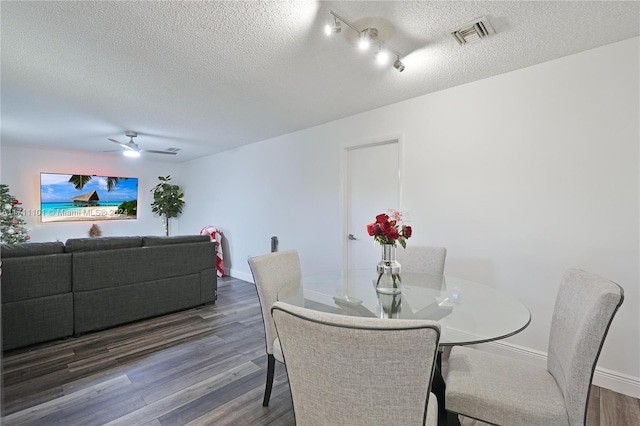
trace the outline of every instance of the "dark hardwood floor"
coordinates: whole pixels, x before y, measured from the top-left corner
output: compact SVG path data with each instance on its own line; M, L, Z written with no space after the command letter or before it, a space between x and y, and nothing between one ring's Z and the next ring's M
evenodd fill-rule
M85 335L8 352L3 355L2 425L209 425L294 425L291 399L284 367L277 363L270 407L262 407L266 370L266 357L262 319L254 285L237 279L226 278L219 280L218 301L214 304ZM640 424L640 401L595 386L590 403L589 426L605 425L628 426Z

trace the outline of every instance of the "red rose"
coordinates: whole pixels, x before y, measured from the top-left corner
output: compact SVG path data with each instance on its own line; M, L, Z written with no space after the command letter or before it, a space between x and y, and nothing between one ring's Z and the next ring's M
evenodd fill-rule
M13 202L14 205L19 203L19 200L18 199L14 199Z
M387 238L391 240L396 240L399 236L399 232L398 232L397 228L393 227L392 226L386 235Z
M404 226L403 224L403 235L406 239L407 238L411 237L412 233L412 229L411 226Z
M392 227L389 222L385 222L380 224L379 223L380 230L382 234L383 235L388 236L388 235L391 230L392 229L396 229Z
M382 224L388 223L389 216L386 214L380 214L376 216L376 222Z
M376 223L372 223L367 225L367 231L370 236L374 236L375 235Z

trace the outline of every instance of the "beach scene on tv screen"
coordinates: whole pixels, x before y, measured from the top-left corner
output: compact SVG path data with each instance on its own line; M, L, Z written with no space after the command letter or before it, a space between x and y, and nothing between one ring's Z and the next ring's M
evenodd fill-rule
M40 216L42 222L117 220L128 220L137 218L138 178L63 174L41 173L41 207Z

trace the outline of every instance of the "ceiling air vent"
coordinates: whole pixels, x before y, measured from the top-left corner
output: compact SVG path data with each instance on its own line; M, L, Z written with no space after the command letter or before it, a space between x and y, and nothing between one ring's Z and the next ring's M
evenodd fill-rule
M167 148L166 151L171 152L177 152L182 150L179 148L170 147L172 148Z
M461 45L463 45L481 40L491 34L496 33L486 16L484 16L468 23L455 30L451 33L456 40Z

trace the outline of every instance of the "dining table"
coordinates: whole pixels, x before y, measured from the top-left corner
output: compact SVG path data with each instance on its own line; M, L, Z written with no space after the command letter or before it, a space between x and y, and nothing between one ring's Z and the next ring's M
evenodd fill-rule
M504 290L474 281L453 276L403 272L397 294L382 293L376 290L375 285L378 276L375 270L345 269L322 272L303 276L300 282L282 286L277 296L279 301L314 310L352 316L396 319L426 319L438 321L441 328L439 348L432 389L438 400L439 412L439 425L459 425L457 416L446 412L445 399L446 384L442 375L442 352L447 346L476 344L503 339L521 332L528 326L531 320L530 311L524 304Z

